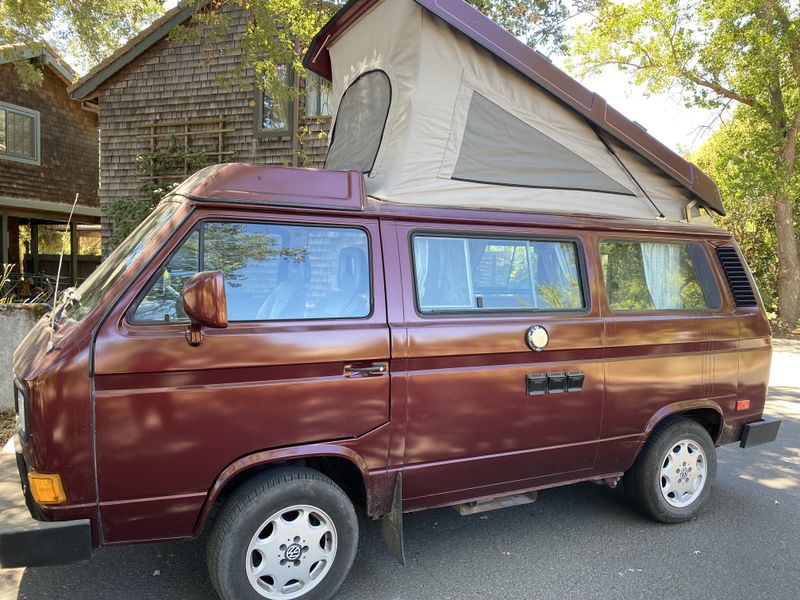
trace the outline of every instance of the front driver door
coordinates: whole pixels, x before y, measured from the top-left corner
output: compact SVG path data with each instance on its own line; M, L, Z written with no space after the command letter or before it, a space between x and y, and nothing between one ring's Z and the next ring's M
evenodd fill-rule
M286 216L253 220L231 211L195 216L177 235L138 290L130 290L98 333L95 351L96 435L99 495L106 542L190 535L200 505L219 473L232 462L255 451L343 439L367 460L367 469L385 469L387 445L384 429L389 417L389 345L379 233L375 220ZM199 347L190 347L184 336L187 322L179 294L186 279L199 270L221 270L224 274L230 324L227 329L204 329L205 338ZM373 374L358 372L357 368L383 367Z

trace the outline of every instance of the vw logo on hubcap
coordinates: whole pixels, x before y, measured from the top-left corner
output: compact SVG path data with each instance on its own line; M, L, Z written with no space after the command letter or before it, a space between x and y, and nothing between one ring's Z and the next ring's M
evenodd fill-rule
M294 562L298 560L302 553L302 548L297 544L293 544L287 548L285 552L285 556L286 560Z

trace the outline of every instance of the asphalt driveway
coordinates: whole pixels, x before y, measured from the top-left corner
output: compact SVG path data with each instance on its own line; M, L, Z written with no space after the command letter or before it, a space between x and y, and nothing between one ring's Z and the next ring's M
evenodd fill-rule
M696 521L667 527L652 522L628 510L621 492L586 483L542 492L535 504L463 518L450 508L406 515L406 548L410 563L404 568L395 562L382 545L378 523L362 521L361 543L354 567L338 598L350 600L483 599L489 598L626 599L674 598L796 600L800 595L800 343L777 343L767 412L784 420L778 442L746 451L734 446L719 450L718 479L710 503ZM203 540L100 549L91 561L64 567L0 571L0 599L141 599L182 600L215 597L206 574Z

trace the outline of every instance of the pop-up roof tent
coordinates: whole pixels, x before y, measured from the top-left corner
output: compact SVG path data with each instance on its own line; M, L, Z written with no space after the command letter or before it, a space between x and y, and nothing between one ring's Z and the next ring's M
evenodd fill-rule
M337 107L325 168L364 172L369 196L388 202L595 214L682 220L696 216L700 207L724 214L717 188L708 177L535 52L462 0L353 0L346 4L316 36L304 61L310 70L332 81Z

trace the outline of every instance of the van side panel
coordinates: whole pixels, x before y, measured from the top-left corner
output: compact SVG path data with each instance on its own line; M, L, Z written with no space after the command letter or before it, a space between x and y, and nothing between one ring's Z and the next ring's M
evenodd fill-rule
M498 226L425 223L397 223L396 228L402 274L407 338L407 376L405 383L404 509L410 510L455 503L463 500L586 477L592 472L603 407L602 335L603 324L589 293L587 310L561 314L554 312L507 312L424 314L417 311L411 248L412 234L523 238L534 237L576 240L581 253L585 241L573 231L553 231ZM584 373L582 390L568 393L527 395L526 376L567 371ZM527 329L539 324L549 332L549 344L542 352L533 352L524 342ZM587 281L592 282L596 275L593 263L587 261ZM402 406L394 394L395 407Z
M669 414L697 409L712 410L721 416L727 406L731 406L735 399L737 323L727 312L725 300L720 310L676 311L611 312L605 290L605 282L601 282L602 289L601 300L606 320L605 370L606 374L606 402L597 472L623 472L630 467L650 430ZM608 235L604 239L703 242L699 239L687 239L674 236L622 235ZM709 262L715 258L707 251Z

